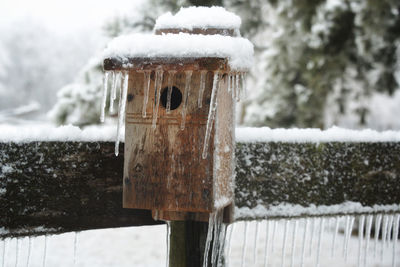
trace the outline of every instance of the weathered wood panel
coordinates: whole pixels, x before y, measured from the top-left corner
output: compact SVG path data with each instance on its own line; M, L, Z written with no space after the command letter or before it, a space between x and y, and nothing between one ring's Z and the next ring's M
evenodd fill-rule
M0 236L14 236L30 234L57 233L102 228L155 224L160 222L153 221L150 211L142 210L131 210L122 208L122 181L123 159L123 146L120 147L120 157L114 155L113 143L43 142L34 142L32 143L0 143L0 227L5 228L0 232Z
M120 148L120 156L116 157L113 152L114 143L110 142L34 142L30 143L0 143L0 227L4 228L0 233L1 237L32 234L53 233L134 225L155 224L151 217L150 211L122 209L123 144ZM364 206L400 204L400 143L322 143L318 144L270 143L238 143L236 149L237 167L235 199L237 207L242 209L246 207L253 208L260 205L267 209L284 204L297 204L306 208L315 205L332 206L350 201L359 202ZM252 217L241 216L236 219L265 218L258 214ZM306 211L300 216L308 216ZM341 214L338 209L334 214Z
M253 210L257 205L271 211L269 214L260 215L236 214L236 219L244 219L270 217L285 217L291 207L295 205L309 208L302 211L295 210L294 216L315 215L313 207L324 207L316 214L337 215L344 213L369 213L387 211L400 211L400 143L342 143L338 142L324 143L272 143L238 143L236 149L237 165L235 202L237 207L248 207ZM360 203L359 207L354 208L343 205L349 202ZM393 205L397 207L379 207L375 205ZM374 207L373 209L365 209L361 206ZM326 207L338 206L332 209Z
M152 108L155 101L155 90L150 90L146 118L142 118L143 98L143 74L130 71L130 82L129 93L135 97L127 103L126 137L125 150L124 193L123 205L127 208L151 209L161 211L211 212L213 208L213 186L212 182L213 170L213 143L209 148L209 156L206 160L202 158L202 148L206 128L208 107L207 99L210 98L213 79L212 71L207 76L202 108L197 107L198 85L200 81L200 72L194 72L191 78L190 95L187 100L187 108L184 122L185 127L181 131L182 111L185 100L175 109L167 113L166 108L161 104L158 110L157 127L153 130L152 125L153 112ZM184 96L186 77L184 72L177 72L173 84ZM160 90L167 90L167 77L165 77ZM150 80L150 88L155 88L155 79ZM162 218L163 212L158 214Z

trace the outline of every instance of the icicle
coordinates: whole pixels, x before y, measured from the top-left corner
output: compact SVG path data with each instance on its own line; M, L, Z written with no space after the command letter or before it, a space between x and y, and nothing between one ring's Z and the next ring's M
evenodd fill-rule
M298 220L295 220L295 224L294 226L292 239L291 254L292 252L291 262L290 266L293 267L294 265L295 248L296 239L297 233L298 224Z
M346 218L345 224L345 228L343 242L343 256L345 256L347 247L346 248L347 233L349 229L350 219L350 217L348 215L344 218Z
M367 262L368 253L370 240L371 234L372 223L373 219L373 215L368 215L367 219L366 228L366 241L364 257L364 262L363 266L366 266Z
M336 217L335 220L335 227L332 243L331 250L331 254L332 258L334 256L335 246L337 236L339 227L339 222L340 218L338 217Z
M170 223L168 220L166 223L167 232L166 239L167 252L166 255L166 267L170 266L169 265L169 261L170 247L170 231L171 231L170 227Z
M103 122L104 122L105 118L105 110L107 97L108 87L109 72L107 70L104 74L103 83L103 92L101 106L101 110L100 121Z
M80 233L76 232L75 231L74 240L74 247L73 262L73 266L76 266L77 258L77 254L78 238L78 234Z
M382 214L378 214L375 219L375 228L374 245L374 257L376 257L378 244L379 234L381 226L382 218Z
M128 84L129 76L128 72L125 72L124 75L123 85L121 89L120 95L119 106L118 119L117 134L115 146L115 155L118 156L119 152L119 144L121 136L123 125L125 121L125 111L127 94L128 88Z
M220 266L220 265L222 258L222 254L224 253L225 247L225 242L227 229L227 225L223 223L222 222L223 217L223 213L221 213L221 227L219 241L219 246L218 250L217 261L215 266Z
M30 263L30 259L31 253L32 243L33 241L31 237L29 235L28 248L27 259L26 263L26 267L29 267Z
M388 223L388 215L384 215L383 217L382 232L382 238L381 255L381 261L383 261L384 249L384 245L385 247L387 233Z
M168 78L167 82L168 86L167 95L166 109L166 113L169 114L171 109L171 102L173 86L174 81L174 77L176 73L176 71L168 71Z
M242 72L241 74L240 72L241 84L241 93L240 98L242 99L247 97L246 79L246 74Z
M5 262L6 252L6 245L7 241L5 238L3 241L2 259L2 267L5 267L6 261Z
M241 267L244 267L245 266L245 262L247 243L248 227L248 223L249 222L245 221L244 230L244 234L243 241L244 239L243 245L242 252Z
M235 77L235 84L236 82L235 86L236 94L235 92L236 97L236 101L240 101L240 89L239 85L240 81L239 82L240 77L239 74L236 74Z
M389 215L388 227L387 236L387 242L386 244L388 248L390 243L390 242L392 238L391 237L392 229L393 227L394 215Z
M231 253L232 248L231 250L231 248L232 244L231 246L232 235L234 231L235 225L236 224L231 224L230 231L228 239L228 244L227 248L228 248L227 260L229 260ZM229 266L228 262L227 265L228 266Z
M301 258L300 263L301 261L301 267L305 266L304 265L305 248L306 246L306 238L307 234L308 226L310 219L308 218L307 217L305 227L303 235L302 248Z
M232 74L230 73L228 73L227 79L227 83L228 87L227 85L228 91L229 92L231 92L232 86L232 81L231 83L232 78Z
M163 70L159 69L160 70L156 70L155 85L154 89L155 89L154 95L153 112L152 125L152 129L155 129L158 117L158 113L160 100L160 96L163 78Z
M347 235L345 245L345 260L347 263L348 249L348 245L352 232L354 222L355 218L356 217L352 216L350 218L349 228L347 230Z
M323 216L320 220L320 226L318 242L317 255L317 259L316 266L319 267L320 265L320 256L322 244L322 237L324 230L325 217L324 219Z
M268 257L269 240L269 227L270 221L266 221L266 239L265 243L264 258L264 267L267 267Z
M16 254L15 263L15 267L19 266L18 265L19 251L19 240L20 239L16 238L16 251L15 256Z
M272 232L272 237L271 242L272 246L271 248L271 252L274 252L274 246L275 248L274 243L275 236L277 225L277 220L274 220L274 222Z
M206 240L204 256L203 263L203 267L207 267L208 265L208 257L210 248L210 244L212 240L213 236L213 230L216 218L216 213L211 213L209 218L209 222L207 236Z
M257 259L257 240L259 228L259 221L256 221L256 225L254 238L253 251L253 261L254 265L256 265Z
M143 88L144 93L142 111L142 117L145 118L146 118L147 113L146 115L148 101L149 97L150 84L151 70L146 70L142 73L144 73Z
M191 81L192 71L185 71L186 76L185 83L185 87L183 99L183 106L181 112L182 117L181 118L181 122L180 129L183 130L184 130L185 126L187 109L189 96L190 94L190 85Z
M310 241L309 248L309 256L311 256L312 255L313 241L315 230L315 226L316 218L314 218L316 217L312 218L311 231Z
M214 119L216 111L217 103L217 96L219 88L220 79L220 75L219 71L214 73L213 81L213 85L211 97L209 110L207 122L206 131L204 141L202 155L203 160L207 157L208 151L209 140L211 135L211 131L214 123Z
M233 72L231 75L231 82L232 98L234 100L236 100L237 95L236 97L237 90L236 87L236 76Z
M47 240L48 236L46 235L45 234L44 245L43 259L42 266L44 267L46 266L47 250Z
M397 214L394 220L394 224L393 239L393 245L392 262L392 267L395 267L396 265L396 264L397 246L399 230L400 216L399 214Z
M200 108L202 107L202 103L204 91L205 90L206 78L207 71L205 70L204 70L200 72L200 84L199 88L198 103L198 108Z
M159 219L159 210L155 210L154 213L154 218L152 218L156 221L160 220Z
M114 102L116 98L117 74L117 72L120 76L120 72L114 71L113 70L112 75L111 90L110 95L110 99L109 112L112 113L114 112Z
M282 248L282 249L281 266L283 267L285 262L286 245L287 241L287 237L289 228L289 224L290 220L286 220L284 228L284 234Z
M363 214L361 217L360 215L359 223L358 236L359 242L358 259L358 265L356 266L360 267L361 266L362 250L363 236L365 220L365 216Z
M212 266L217 266L217 262L218 258L220 243L220 237L223 214L223 209L216 211L216 217L214 229L214 237L212 251Z

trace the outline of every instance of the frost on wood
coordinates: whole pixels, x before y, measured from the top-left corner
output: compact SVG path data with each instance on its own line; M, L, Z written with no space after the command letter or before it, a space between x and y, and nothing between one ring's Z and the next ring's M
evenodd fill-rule
M345 213L370 213L398 211L400 210L400 154L400 143L341 143L337 142L323 143L292 143L272 142L270 143L238 143L236 150L237 161L235 203L237 207L235 219L289 216L314 216Z
M399 211L400 143L326 143L314 144L300 143L278 143L238 143L236 149L237 159L235 201L237 207L236 220L246 220L276 217L316 216L365 213L389 213ZM106 227L127 226L142 223L154 223L149 213L136 214L131 210L121 208L122 190L121 184L123 157L115 157L113 140L115 132L115 128L110 131L109 142L82 142L65 140L61 142L32 142L14 143L8 138L0 144L0 213L0 237L64 232ZM381 247L378 243L378 235L382 235L391 218L377 215L375 221L373 239L370 246L377 257L381 255ZM83 136L76 133L75 127L66 127L74 133L73 137L80 141ZM271 224L269 243L274 243L274 224ZM94 137L102 132L99 128L95 128ZM336 244L343 244L342 239L337 238ZM123 154L122 145L119 152ZM397 220L392 219L393 226Z
M149 211L122 209L122 187L121 182L123 163L123 157L114 157L114 144L110 142L48 142L10 143L0 143L0 198L0 237L48 234L94 229L151 224L155 223ZM119 149L123 156L123 148Z

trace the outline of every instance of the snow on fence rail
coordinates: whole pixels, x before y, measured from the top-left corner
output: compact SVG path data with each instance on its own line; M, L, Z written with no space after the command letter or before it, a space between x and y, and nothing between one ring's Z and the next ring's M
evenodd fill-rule
M316 130L288 130L250 129L237 129L236 165L235 220L249 220L269 218L285 218L350 214L394 213L400 212L400 132L386 132L382 133L333 129L323 132ZM107 128L92 128L82 131L74 127L54 128L50 127L34 128L2 126L0 135L0 237L47 234L90 229L162 223L153 220L149 211L122 209L122 187L123 145L120 146L120 156L114 156L114 134Z

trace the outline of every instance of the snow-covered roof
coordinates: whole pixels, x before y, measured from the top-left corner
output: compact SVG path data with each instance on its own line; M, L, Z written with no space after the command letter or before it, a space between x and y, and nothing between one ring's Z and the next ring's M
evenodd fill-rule
M104 51L103 58L118 58L122 60L129 58L164 58L176 57L189 58L212 57L227 58L229 66L232 70L247 70L253 65L253 58L254 48L252 43L246 39L239 37L234 37L218 35L197 35L185 33L177 34L154 35L144 34L131 34L118 37L112 40Z
M212 6L214 7L195 7L181 8L180 11L173 15L169 12L161 16L156 20L155 29L166 29L170 28L173 29L177 28L193 30L191 29L195 28L199 28L203 29L206 28L229 29L240 29L241 21L240 17L231 12L229 12L222 7Z

